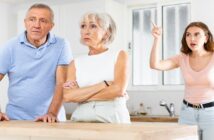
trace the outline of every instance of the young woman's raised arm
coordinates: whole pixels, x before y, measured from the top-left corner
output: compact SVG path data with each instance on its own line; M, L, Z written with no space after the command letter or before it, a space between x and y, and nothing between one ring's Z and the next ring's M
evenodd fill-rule
M159 54L159 49L161 38L161 36L162 32L160 27L157 27L157 25L153 24L152 34L154 38L154 40L150 56L150 66L152 69L163 70L168 70L173 69L178 67L178 64L171 60L172 59L161 60Z

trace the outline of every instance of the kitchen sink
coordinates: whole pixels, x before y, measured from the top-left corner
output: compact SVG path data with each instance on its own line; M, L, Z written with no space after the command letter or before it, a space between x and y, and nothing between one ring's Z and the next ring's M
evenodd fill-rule
M131 121L134 122L178 122L178 116L171 117L169 116L158 116L144 115L133 115L135 116L131 116Z

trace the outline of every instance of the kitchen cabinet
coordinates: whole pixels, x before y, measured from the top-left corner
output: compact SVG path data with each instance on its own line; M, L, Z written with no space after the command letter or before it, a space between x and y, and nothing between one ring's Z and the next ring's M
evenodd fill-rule
M65 122L57 123L48 123L25 121L6 121L0 123L0 139L9 140L59 140L57 139L64 140L120 140L118 139L125 140L166 140L185 139L190 138L187 140L197 140L197 127L195 126L180 125L177 123L152 123L138 122L130 124L115 124L93 123L74 123L69 121Z

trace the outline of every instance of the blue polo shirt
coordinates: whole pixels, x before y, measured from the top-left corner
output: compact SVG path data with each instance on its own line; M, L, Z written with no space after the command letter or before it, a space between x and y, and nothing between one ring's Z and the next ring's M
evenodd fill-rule
M46 114L50 105L55 90L56 76L56 70L57 66L62 65L68 65L72 59L72 57L69 43L63 39L55 36L49 33L47 42L38 48L37 48L29 43L26 38L26 34L25 32L20 35L10 40L2 47L0 47L0 74L8 74L9 79L9 83L8 94L9 101L6 108L6 113L11 120L33 120L37 117ZM65 120L65 112L63 107L62 107L57 118L62 121Z

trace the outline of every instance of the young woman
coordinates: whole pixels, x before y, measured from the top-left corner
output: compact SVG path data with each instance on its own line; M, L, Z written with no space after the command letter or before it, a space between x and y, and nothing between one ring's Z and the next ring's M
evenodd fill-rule
M151 68L159 70L169 70L174 69L180 67L182 73L184 78L185 84L185 91L184 98L180 114L179 123L184 124L194 124L198 126L199 137L204 140L213 140L214 124L214 53L213 36L210 31L208 27L204 23L200 22L191 22L186 28L182 38L182 42L181 53L175 56L165 60L160 60L158 55L159 53L158 48L161 35L161 29L155 25L152 31L152 35L154 36L154 42L153 47L151 52L150 63Z

